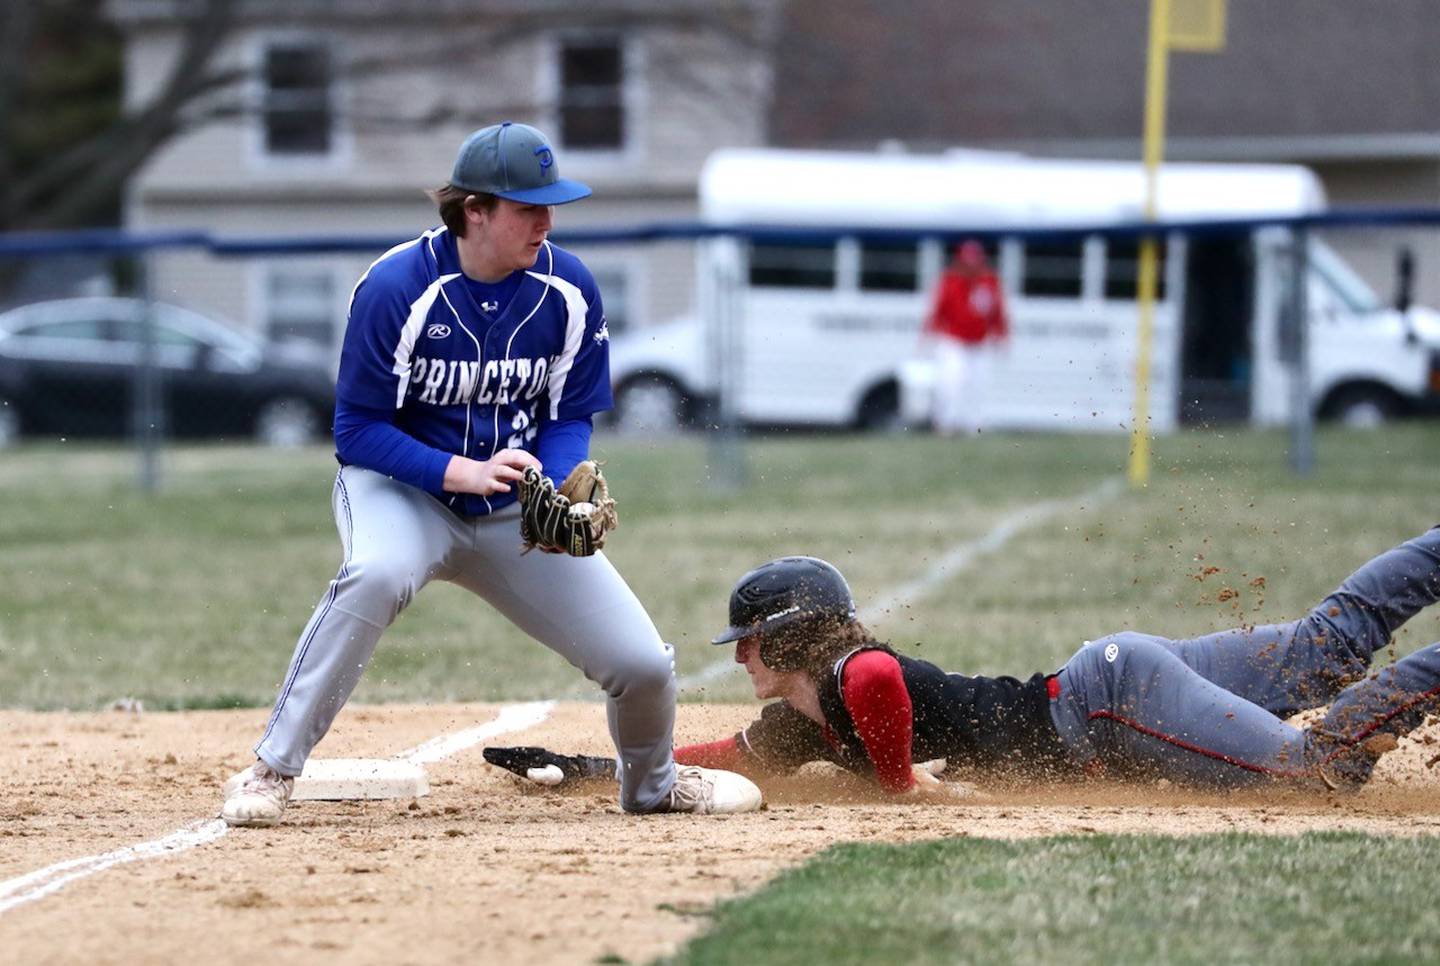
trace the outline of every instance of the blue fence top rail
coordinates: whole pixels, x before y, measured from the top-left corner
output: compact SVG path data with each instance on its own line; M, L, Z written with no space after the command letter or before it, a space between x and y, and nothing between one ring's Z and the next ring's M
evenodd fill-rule
M779 243L826 243L845 236L880 242L938 238L946 242L969 238L1072 239L1094 235L1131 239L1177 233L1194 236L1235 235L1272 227L1301 229L1420 226L1440 226L1440 207L1368 207L1337 209L1307 215L1254 218L1111 222L1040 228L986 225L942 227L907 227L723 224L698 221L660 222L600 229L565 229L552 234L561 245L597 245L727 237ZM0 259L75 254L135 254L154 250L202 248L218 256L382 252L414 236L374 235L317 236L223 236L200 230L137 232L120 229L89 229L73 231L0 233Z

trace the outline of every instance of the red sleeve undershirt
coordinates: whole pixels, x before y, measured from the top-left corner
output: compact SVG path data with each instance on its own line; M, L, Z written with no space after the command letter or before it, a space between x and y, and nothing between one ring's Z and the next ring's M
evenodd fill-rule
M863 651L845 663L842 680L842 698L874 767L877 779L885 789L895 792L907 791L913 786L912 761L913 717L912 705L897 659L882 651ZM675 750L675 760L682 764L746 772L754 770L736 736L708 743L687 745Z
M845 663L841 688L843 700L874 767L877 779L884 788L893 792L908 791L914 784L912 768L913 713L911 700L898 662L893 655L879 650L861 651Z
M744 771L744 751L740 747L736 735L728 738L708 743L687 745L674 750L674 758L679 764L734 771Z

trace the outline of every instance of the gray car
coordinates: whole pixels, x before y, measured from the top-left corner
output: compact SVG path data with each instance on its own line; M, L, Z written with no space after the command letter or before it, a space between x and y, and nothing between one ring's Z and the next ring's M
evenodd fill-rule
M262 342L190 310L165 303L149 303L153 313L153 356L166 435L188 438L248 438L272 445L295 445L320 440L329 432L334 406L334 377L330 355L317 347ZM137 299L110 297L66 299L29 304L0 314L0 446L21 438L122 437L133 431L140 364L145 357L144 323L147 303Z

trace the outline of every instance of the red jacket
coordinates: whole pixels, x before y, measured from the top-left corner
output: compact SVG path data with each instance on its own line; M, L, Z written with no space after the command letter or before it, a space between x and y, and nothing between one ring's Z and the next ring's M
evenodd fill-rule
M1003 339L1008 335L1007 320L999 280L993 272L986 270L974 275L964 274L949 268L942 276L934 306L924 329L970 344L979 344L988 338Z

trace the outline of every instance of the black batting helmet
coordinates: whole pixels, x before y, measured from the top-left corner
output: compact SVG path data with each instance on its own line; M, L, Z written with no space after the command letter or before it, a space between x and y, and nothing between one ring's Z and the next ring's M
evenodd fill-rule
M747 573L736 583L729 600L729 626L712 640L712 644L726 644L754 634L760 635L760 658L766 666L776 670L799 670L805 663L805 644L810 632L826 626L837 627L852 623L856 618L855 604L848 584L839 570L824 560L806 556L790 556L771 561Z

